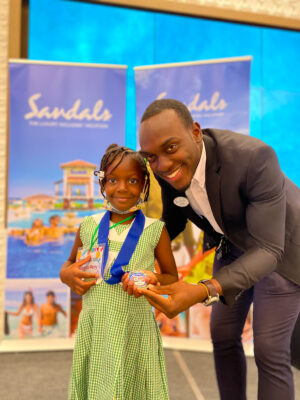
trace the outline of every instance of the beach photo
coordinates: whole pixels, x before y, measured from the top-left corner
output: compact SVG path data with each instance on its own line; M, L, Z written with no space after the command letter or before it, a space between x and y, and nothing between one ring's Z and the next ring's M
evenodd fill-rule
M70 290L57 279L7 279L6 283L5 304L5 339L48 338L69 337L70 300Z

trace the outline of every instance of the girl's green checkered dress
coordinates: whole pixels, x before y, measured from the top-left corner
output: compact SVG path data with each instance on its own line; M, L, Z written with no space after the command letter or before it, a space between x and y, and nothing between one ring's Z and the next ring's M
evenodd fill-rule
M169 400L164 358L160 333L150 306L144 297L136 298L127 294L120 284L110 285L101 280L97 285L93 286L83 297L83 305L77 329L71 377L69 389L69 400ZM146 218L145 227L126 270L132 271L140 269L154 270L154 251L161 234L163 223L157 220ZM110 275L109 270L112 262L120 250L131 225L124 225L120 224L109 231L109 256L105 276L106 280ZM90 247L92 235L103 214L98 214L84 219L81 225L80 236L84 247Z

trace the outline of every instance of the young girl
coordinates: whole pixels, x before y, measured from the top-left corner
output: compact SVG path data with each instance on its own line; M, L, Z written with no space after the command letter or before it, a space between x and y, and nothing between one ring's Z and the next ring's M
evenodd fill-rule
M108 244L108 252L104 275L99 277L96 285L92 286L83 297L83 305L78 324L69 392L69 400L162 400L169 399L163 352L160 333L150 306L144 297L139 297L135 288L133 296L129 296L120 283L125 270L129 272L141 270L145 273L147 282L153 284L168 284L178 280L177 270L171 249L169 237L162 221L146 218L139 208L143 199L147 200L149 189L149 174L143 158L140 154L130 149L113 144L108 147L102 159L98 175L101 191L106 199L105 206L109 211L84 218L77 234L69 260L62 266L62 271L74 266L78 247L91 248L91 242L97 243L106 231L103 227L107 218ZM119 255L124 257L129 259L119 269L116 265ZM153 273L156 258L160 267L160 274ZM128 242L127 237L136 237L134 244Z
M38 307L34 300L33 292L29 291L24 292L23 302L19 308L16 312L7 311L7 315L18 316L22 314L19 324L18 329L19 337L22 338L29 336L32 336L33 330L33 316L35 316L38 326L40 321L40 317L38 311Z

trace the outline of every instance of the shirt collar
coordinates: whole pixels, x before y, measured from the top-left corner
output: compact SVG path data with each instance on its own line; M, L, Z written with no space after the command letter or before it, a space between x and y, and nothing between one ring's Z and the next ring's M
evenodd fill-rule
M197 167L191 182L191 186L193 183L193 182L197 182L203 189L205 186L205 180L206 160L206 151L204 141L203 142L202 151L201 155L200 160Z

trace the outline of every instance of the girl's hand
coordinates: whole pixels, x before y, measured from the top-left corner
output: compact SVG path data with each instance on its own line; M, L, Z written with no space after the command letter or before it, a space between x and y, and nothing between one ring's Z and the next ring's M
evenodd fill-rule
M60 272L60 277L61 281L67 285L76 293L80 295L85 294L89 290L91 286L95 285L98 277L98 275L93 273L89 273L81 271L80 267L86 263L90 260L91 256L89 255L88 257L82 260L76 262L72 264L65 268L62 268ZM95 279L91 281L85 281L82 279Z
M125 273L122 278L123 290L129 294L129 295L133 295L137 298L141 296L143 294L139 291L141 290L135 286L133 281L129 281L129 273ZM140 270L138 271L133 271L136 272L140 272L145 274L146 276L146 280L147 284L156 285L158 284L158 279L155 273L145 270Z

